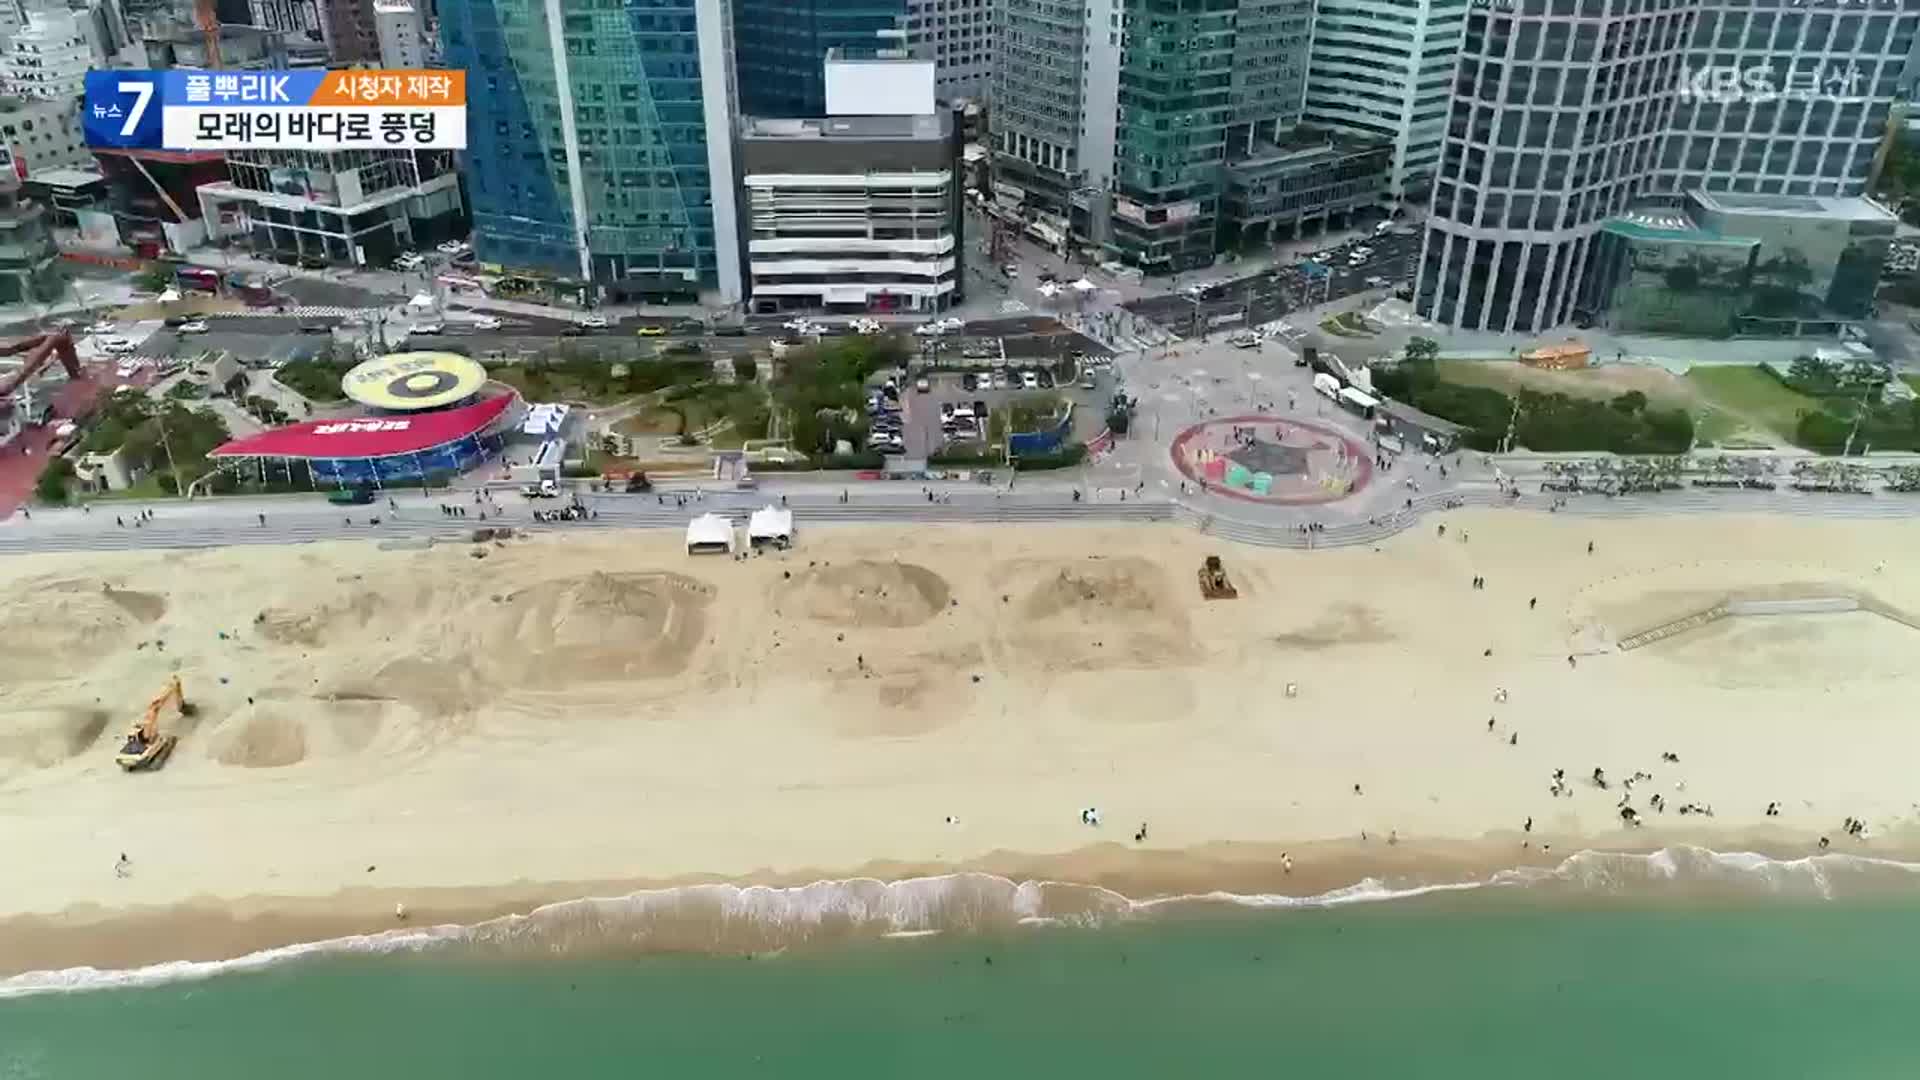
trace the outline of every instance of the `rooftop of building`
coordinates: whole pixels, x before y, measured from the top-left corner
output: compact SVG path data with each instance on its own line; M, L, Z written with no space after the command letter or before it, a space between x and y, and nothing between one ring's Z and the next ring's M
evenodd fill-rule
M1829 220L1855 222L1897 222L1897 216L1874 200L1860 197L1800 196L1699 191L1692 192L1692 197L1705 208L1728 213L1803 218L1824 218Z
M1302 125L1283 132L1277 141L1256 141L1251 149L1230 159L1229 165L1248 167L1268 166L1278 164L1299 165L1330 161L1370 151L1389 149L1391 144L1384 141Z
M892 140L912 141L944 139L951 133L951 116L944 111L925 115L895 116L842 116L796 119L744 117L742 124L744 138L767 140L861 141Z
M73 189L96 183L103 183L106 179L100 172L90 170L57 168L35 171L27 178L29 182L53 188Z

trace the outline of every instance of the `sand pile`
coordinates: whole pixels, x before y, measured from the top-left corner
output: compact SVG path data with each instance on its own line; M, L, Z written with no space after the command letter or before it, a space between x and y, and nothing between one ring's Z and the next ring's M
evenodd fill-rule
M276 644L314 647L338 643L348 643L397 628L392 624L419 615L415 596L383 589L357 588L346 599L320 607L301 610L269 607L259 614L255 622L257 633Z
M164 599L154 594L114 588L96 581L64 580L49 582L30 582L0 597L0 655L0 677L23 680L59 678L111 651L132 647L138 635L167 612Z
M1176 596L1174 581L1161 565L1140 557L1122 556L1061 560L1037 560L1006 564L995 577L1009 616L1003 623L1008 663L1069 671L1106 669L1118 666L1154 668L1187 663L1195 653L1189 635L1187 608Z
M901 628L919 625L948 608L952 593L947 581L930 569L916 564L867 560L853 561L809 568L784 583L777 603L781 611L830 625L858 628Z
M669 678L686 671L703 640L712 589L693 578L666 572L632 573L597 572L540 582L478 603L461 614L461 624L486 659L481 673L518 686L558 688L579 682Z
M1027 595L1019 610L1029 619L1071 618L1102 623L1116 616L1154 616L1174 610L1161 568L1143 559L1122 556L1118 558L1091 558L1083 561L1058 565L1053 573L1042 578Z
M306 759L308 752L307 730L304 721L282 707L254 707L222 724L207 737L208 755L223 764L246 768L275 768L293 765Z

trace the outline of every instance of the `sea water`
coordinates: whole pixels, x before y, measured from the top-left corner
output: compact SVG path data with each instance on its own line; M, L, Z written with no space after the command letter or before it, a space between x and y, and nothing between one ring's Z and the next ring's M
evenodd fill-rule
M1716 1077L1849 1080L1919 1077L1920 890L1886 887L1853 895L1783 890L1774 885L1686 898L1610 889L1485 889L1313 906L1183 903L1101 920L1034 919L962 930L909 929L733 955L600 944L506 949L457 938L388 952L322 952L125 986L102 976L83 991L22 992L0 1002L0 1079L306 1078L741 1077L1241 1077Z

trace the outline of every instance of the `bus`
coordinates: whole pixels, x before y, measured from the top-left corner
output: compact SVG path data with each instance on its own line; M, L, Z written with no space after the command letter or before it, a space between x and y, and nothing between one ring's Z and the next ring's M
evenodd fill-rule
M218 271L203 267L182 266L176 269L174 277L177 287L184 291L188 290L215 293L219 291L221 277Z

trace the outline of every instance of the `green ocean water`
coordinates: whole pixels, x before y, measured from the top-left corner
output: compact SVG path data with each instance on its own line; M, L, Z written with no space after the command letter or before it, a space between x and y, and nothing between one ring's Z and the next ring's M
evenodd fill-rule
M1909 898L1823 903L1760 899L1738 906L1516 903L1483 894L1318 910L1210 912L1090 928L1053 927L804 948L761 958L642 954L505 961L450 949L421 954L325 957L153 988L33 996L0 1002L0 1078L207 1080L273 1078L780 1077L1347 1077L1760 1078L1844 1080L1920 1077L1919 901Z

